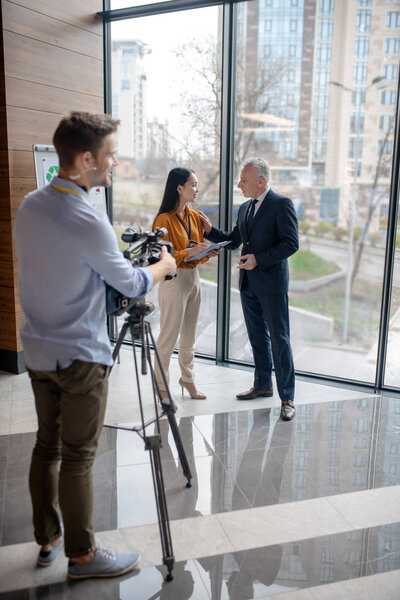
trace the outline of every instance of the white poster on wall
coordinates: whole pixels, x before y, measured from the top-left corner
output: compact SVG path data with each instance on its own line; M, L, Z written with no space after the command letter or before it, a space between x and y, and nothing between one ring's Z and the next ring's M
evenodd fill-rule
M35 144L33 146L33 150L37 187L39 189L49 184L56 175L58 175L59 167L59 163L58 156L53 145ZM104 187L98 186L91 189L89 195L90 200L97 210L107 213L105 191Z

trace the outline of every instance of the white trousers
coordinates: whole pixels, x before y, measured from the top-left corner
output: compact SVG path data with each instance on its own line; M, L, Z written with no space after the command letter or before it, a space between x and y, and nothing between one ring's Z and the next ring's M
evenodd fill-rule
M172 279L160 283L158 296L161 315L160 320L160 333L156 344L162 366L165 372L167 381L169 386L169 367L171 356L179 335L179 351L178 358L182 376L182 380L189 383L194 381L194 351L197 323L200 309L201 295L201 289L199 273L197 267L193 269L177 269L177 276ZM156 360L155 362L155 375L161 390L165 392L165 386Z

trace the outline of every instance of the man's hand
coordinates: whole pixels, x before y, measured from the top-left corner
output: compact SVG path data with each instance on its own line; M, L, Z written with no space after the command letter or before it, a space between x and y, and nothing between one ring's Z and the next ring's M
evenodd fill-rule
M165 246L164 245L161 249L161 255L160 260L159 262L165 271L164 275L172 275L175 273L176 269L176 262L173 256L170 254Z
M170 254L164 245L161 250L160 260L156 263L145 267L152 273L153 277L153 285L164 279L168 275L173 275L176 270L176 262L172 255Z
M210 220L207 215L198 209L196 209L200 217L204 232L208 234L211 230L212 229L212 225Z
M218 248L220 249L216 249L212 251L208 254L208 257L213 257L219 255L222 249L223 248Z
M252 270L257 266L257 261L254 254L241 255L239 264L237 265L239 269Z

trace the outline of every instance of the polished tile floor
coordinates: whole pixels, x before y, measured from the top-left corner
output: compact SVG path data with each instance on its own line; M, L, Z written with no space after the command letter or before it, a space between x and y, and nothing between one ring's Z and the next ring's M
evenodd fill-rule
M111 375L107 414L94 471L95 496L94 519L99 543L141 552L142 570L118 579L66 582L66 558L60 555L54 565L47 569L35 569L36 545L33 540L27 478L36 422L28 376L0 375L0 598L63 598L177 599L246 599L278 596L282 598L400 598L400 399L302 381L297 381L297 416L291 423L279 420L279 397L243 402L235 401L235 394L251 386L252 371L220 367L199 360L196 365L198 386L209 395L204 402L180 396L177 361L172 359L171 388L179 405L175 420L190 471L191 487L187 487L178 453L179 445L165 416L160 422L162 441L161 458L175 560L174 581L165 583L149 452L136 431L140 416L130 350L124 350ZM149 384L145 377L141 382L145 418L151 418L153 409ZM146 436L154 435L153 424L146 429Z

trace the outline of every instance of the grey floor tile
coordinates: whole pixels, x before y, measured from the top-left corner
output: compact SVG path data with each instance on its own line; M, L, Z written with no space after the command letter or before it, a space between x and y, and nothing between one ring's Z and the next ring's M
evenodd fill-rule
M163 582L162 556L149 461L142 439L135 433L105 428L101 436L94 471L95 500L94 519L99 541L126 551L136 549L144 556L141 572L116 581L65 583L66 561L62 556L50 570L33 569L38 547L33 543L12 544L33 540L27 478L36 425L29 376L0 376L0 533L4 546L0 548L0 598L7 598L5 590L19 589L8 593L10 600L35 597L56 599L131 598L147 600L156 594L176 600L212 598L233 599L277 597L307 600L314 598L372 598L368 586L392 600L398 571L399 526L400 478L398 443L400 432L400 400L298 380L296 393L297 415L291 424L279 421L279 396L247 402L236 401L235 394L252 386L253 371L220 367L205 361L196 361L196 383L209 397L204 401L191 400L187 394L182 397L178 384L179 368L176 357L171 360L171 390L178 402L177 425L192 474L192 487L187 489L175 442L165 417L161 424L163 446L161 453L174 550L177 563L173 585ZM122 362L112 370L107 423L133 423L140 418L131 351L121 351ZM146 416L153 415L152 393L148 379L141 381ZM360 559L368 556L370 560L361 566Z

